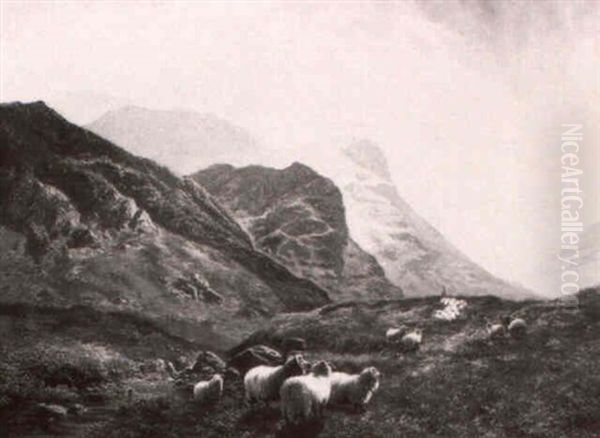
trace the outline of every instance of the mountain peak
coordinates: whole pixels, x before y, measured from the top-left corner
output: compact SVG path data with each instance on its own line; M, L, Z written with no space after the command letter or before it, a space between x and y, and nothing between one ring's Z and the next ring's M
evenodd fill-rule
M11 111L31 113L39 114L46 113L62 117L55 110L50 107L42 100L27 102L16 101L7 103L0 104L0 108Z
M343 153L351 159L356 164L365 169L370 171L378 176L387 180L391 179L390 173L387 161L384 153L378 145L367 139L361 139L354 142L347 147L343 149Z
M235 169L227 166L212 166L192 176L200 184L241 223L253 238L256 247L287 267L298 276L310 279L331 293L336 299L377 298L399 297L403 291L390 283L385 276L382 268L372 256L364 251L351 238L348 231L342 194L338 187L329 179L303 163L295 162L283 169L278 169L260 166L249 166Z

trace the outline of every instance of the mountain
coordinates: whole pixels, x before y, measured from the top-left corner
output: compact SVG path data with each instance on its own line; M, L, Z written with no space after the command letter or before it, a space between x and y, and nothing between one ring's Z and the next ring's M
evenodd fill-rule
M339 186L343 194L349 226L353 236L360 246L375 257L381 264L388 278L395 284L401 287L407 296L439 294L442 290L463 295L480 295L491 294L513 298L532 296L531 292L497 278L473 262L450 243L432 226L415 212L400 196L392 180L385 156L378 146L368 140L360 140L342 150L342 156L323 160L323 169Z
M232 316L250 317L317 307L330 301L327 293L311 281L299 278L280 264L254 248L250 237L224 209L201 187L190 179L182 179L150 160L139 158L88 131L70 123L42 102L28 104L14 103L0 105L0 240L3 250L0 256L0 274L5 278L0 294L0 303L21 303L66 306L75 304L110 309L138 311L172 321L174 327L185 328L184 319L203 323L205 336L217 331L221 324L231 324Z
M124 98L108 94L95 92L86 90L80 91L72 91L58 92L44 98L45 102L61 115L73 123L80 125L90 123L108 112L128 105L128 101Z
M154 110L133 106L126 106L107 113L87 126L89 130L123 147L132 153L144 156L183 174L188 174L217 162L237 163L240 157L255 156L258 150L256 141L247 131L213 115L181 110Z
M342 149L323 147L318 154L297 148L295 159L308 165L334 182L342 192L348 229L352 238L363 250L372 255L383 268L388 279L408 296L439 294L445 287L449 292L470 295L495 294L503 297L520 298L534 296L532 292L518 285L514 285L497 278L471 260L456 248L432 226L415 212L402 198L392 179L386 157L377 145L367 140L359 140ZM228 142L207 138L206 142L197 140L191 135L183 135L179 132L203 132L202 115L195 113L162 112L129 107L109 113L90 125L90 129L143 156L149 156L183 174L188 174L213 164L225 162L236 165L253 160L254 164L263 162L266 153L262 145L251 141L248 148L238 147L236 141ZM159 143L165 152L158 154L154 153L155 143ZM220 145L217 150L211 144ZM177 157L183 152L183 160Z
M295 163L282 170L257 166L238 168L228 165L214 165L191 176L222 204L224 205L253 238L256 247L286 266L297 275L314 281L331 292L331 296L336 300L345 299L399 297L402 290L389 282L376 259L364 251L351 239L346 220L342 194L333 182L300 163Z

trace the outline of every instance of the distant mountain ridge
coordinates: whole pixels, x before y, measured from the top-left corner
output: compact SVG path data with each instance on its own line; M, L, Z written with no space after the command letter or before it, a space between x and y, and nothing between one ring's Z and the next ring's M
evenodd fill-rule
M297 275L310 279L330 291L333 299L382 298L398 297L402 295L401 289L389 283L376 259L362 250L349 235L341 192L333 182L301 163L295 163L284 169L277 169L255 166L236 168L230 165L214 165L191 176L232 213L253 237L256 246L286 266Z
M188 318L212 324L231 324L231 315L249 317L317 307L330 301L326 292L311 281L299 278L281 265L255 249L250 238L231 216L200 186L190 179L181 179L152 161L137 157L86 130L71 124L42 102L2 104L0 108L0 239L5 250L0 257L0 270L7 279L0 293L1 302L24 302L51 305L88 304L98 307L134 309L162 317Z
M245 130L209 113L205 114L183 110L154 110L133 106L126 106L109 112L85 127L91 131L125 148L132 153L144 156L183 174L188 174L217 162L229 162L236 163L238 158L252 155L258 151L256 140Z
M391 177L391 173L384 152L370 140L358 140L343 149L324 147L318 157L299 151L297 160L306 164L334 182L342 193L349 233L354 241L365 251L374 256L391 282L402 289L406 296L414 296L438 294L445 288L451 293L471 295L495 294L508 298L521 298L535 296L533 292L518 285L511 284L494 276L468 258L409 206L402 198ZM251 149L228 148L227 144L220 143L223 150L213 156L211 147L202 148L198 142L188 142L173 130L166 130L159 134L163 144L181 145L184 150L193 151L202 157L188 160L196 166L190 172L188 163L183 165L167 155L155 158L162 164L169 165L179 172L188 174L218 163L228 162L228 156L242 162L260 162L263 146L253 142ZM123 117L121 121L114 121L109 124L94 122L89 126L99 134L104 135L144 156L154 156L152 144L123 132L131 119L123 109L109 118ZM131 124L131 130L138 132L154 132L150 119L140 119ZM176 115L175 114L151 113L157 116L161 115L168 119ZM123 124L124 129L115 129L118 124ZM195 123L190 123L189 129L194 130Z

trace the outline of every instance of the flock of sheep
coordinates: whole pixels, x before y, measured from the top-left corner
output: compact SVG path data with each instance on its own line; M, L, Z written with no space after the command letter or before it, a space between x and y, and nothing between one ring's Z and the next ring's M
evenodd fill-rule
M349 404L358 409L364 409L378 388L381 374L375 367L367 367L359 375L332 371L332 365L325 361L319 361L312 365L299 353L289 355L283 364L278 366L260 365L250 369L245 375L244 380L245 400L248 407L252 409L261 404L267 406L272 402L280 400L283 419L289 425L300 425L321 419L325 408L329 404ZM217 373L209 380L196 383L193 390L194 399L198 402L213 402L219 399L223 390L223 376Z
M284 363L278 366L260 365L250 368L245 374L243 378L246 404L251 410L260 404L268 406L272 402L279 400L283 419L288 426L296 426L320 420L327 405L343 404L350 405L357 409L365 409L379 387L381 373L374 367L368 367L358 374L333 371L332 365L325 361L319 361L313 364L306 361L299 351L289 353ZM396 349L407 352L418 350L424 337L421 329L402 326L389 328L386 333L386 341ZM487 332L492 341L508 337L520 339L526 335L527 325L523 319L506 316L498 323L487 323ZM210 379L196 383L193 389L193 398L198 402L219 401L223 390L223 375L217 374ZM443 297L441 302L446 307L441 311L436 311L433 316L438 319L454 320L466 306L466 301Z

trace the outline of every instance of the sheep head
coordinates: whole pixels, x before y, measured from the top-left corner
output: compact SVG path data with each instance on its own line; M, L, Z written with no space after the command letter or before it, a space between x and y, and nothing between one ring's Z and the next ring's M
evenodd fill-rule
M378 386L381 375L380 371L373 367L368 367L363 370L360 374L359 378L359 382L366 388L370 389Z
M305 373L306 362L302 355L296 354L288 357L283 367L283 371L285 376L289 377L299 375L301 375Z
M332 369L330 364L325 361L319 361L314 365L312 366L311 373L316 377L328 377L331 375Z

